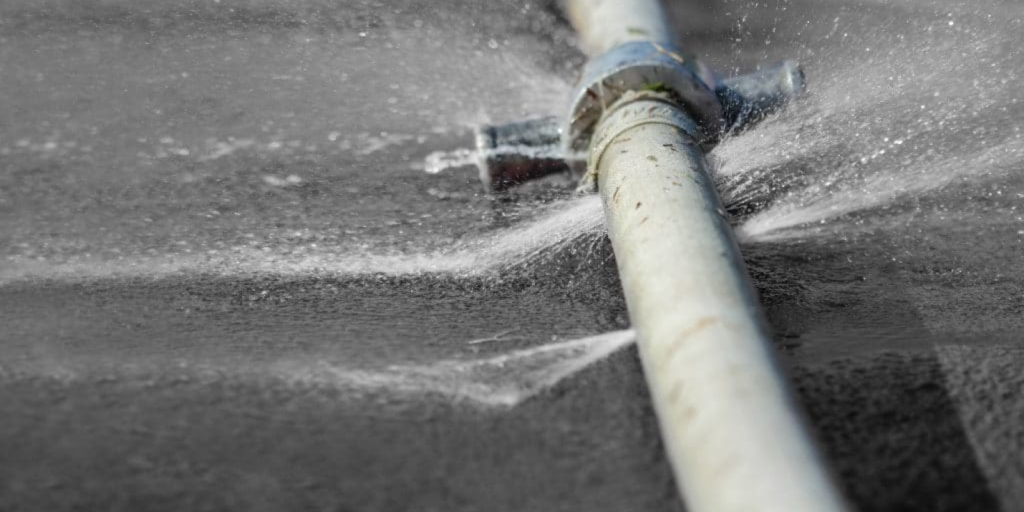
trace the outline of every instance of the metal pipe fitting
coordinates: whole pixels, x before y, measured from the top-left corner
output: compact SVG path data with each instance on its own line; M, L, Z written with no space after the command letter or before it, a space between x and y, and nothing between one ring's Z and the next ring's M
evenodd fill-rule
M710 70L694 58L686 56L668 42L644 41L632 41L614 47L590 60L583 70L581 78L573 94L563 133L563 145L569 152L586 149L598 121L609 107L628 91L647 91L663 93L673 96L675 101L683 105L701 126L703 134L717 134L724 127L722 106L714 91L714 78Z
M494 126L482 126L477 129L475 138L477 153L477 163L481 179L486 189L495 192L500 192L521 183L555 173L569 171L569 164L561 145L561 122L554 116Z
M806 88L805 75L796 60L787 60L779 64L764 69L760 71L723 80L717 86L715 92L722 105L726 131L742 130L786 105L790 100L804 92Z
M476 137L481 180L489 191L499 192L526 181L570 169L583 179L582 188L591 189L593 184L575 156L586 151L598 122L616 102L626 94L639 91L666 94L675 103L683 106L689 116L697 121L699 132L697 139L705 150L711 150L723 134L743 130L783 107L805 90L805 79L799 64L790 60L754 73L718 80L706 66L668 43L632 40L616 46L592 59L586 66L571 99L569 112L563 124L553 117L479 128Z

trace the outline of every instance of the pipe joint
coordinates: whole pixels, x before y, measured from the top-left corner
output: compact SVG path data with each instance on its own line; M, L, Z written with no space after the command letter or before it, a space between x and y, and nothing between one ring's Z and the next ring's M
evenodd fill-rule
M620 138L621 135L639 126L654 124L671 126L679 131L682 136L680 140L696 146L701 138L701 127L676 103L671 95L662 92L644 91L637 92L628 91L608 108L597 124L596 131L590 139L589 153L586 172L580 182L579 191L584 192L596 191L598 172L603 157L616 143L628 141Z
M652 92L661 93L682 105L697 122L704 136L716 136L724 126L723 106L715 93L715 80L712 72L696 59L686 55L670 44L651 41L633 41L618 45L588 62L574 91L563 134L563 144L567 152L584 151L589 145L597 125L612 105L629 92Z
M635 109L621 110L625 104L641 99L661 102L666 106L674 106L673 121L705 150L709 150L726 134L741 131L780 109L805 90L804 74L796 61L791 60L745 75L719 80L703 64L668 44L651 41L630 41L618 45L588 62L572 95L569 112L564 122L551 117L496 126L484 126L477 129L477 153L481 179L489 191L500 192L512 186L556 172L570 171L581 178L581 190L594 189L594 140L608 131L598 127L617 110L620 117ZM584 166L584 152L590 152L590 163ZM688 116L686 123L677 120Z

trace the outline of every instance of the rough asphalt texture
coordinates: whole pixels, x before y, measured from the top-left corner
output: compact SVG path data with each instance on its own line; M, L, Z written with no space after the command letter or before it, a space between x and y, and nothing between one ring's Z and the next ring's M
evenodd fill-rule
M482 407L427 390L413 393L333 380L306 370L323 364L354 372L480 356L619 329L628 325L607 245L558 247L548 257L486 275L331 270L383 254L423 254L527 224L546 201L567 197L568 188L533 187L497 203L478 194L471 175L426 176L419 164L429 152L464 145L467 124L554 112L581 60L565 27L544 6L447 1L437 5L274 1L85 2L16 0L0 6L0 463L0 510L313 510L364 511L680 510L634 350L622 351L514 408ZM929 208L968 220L979 214L1006 221L899 231L868 230L855 237L751 245L743 248L783 356L820 440L851 500L864 511L1024 511L1024 276L1019 221L1008 215L1024 188L1018 179L970 185L893 208ZM811 77L844 49L915 31L901 20L945 23L945 7L927 2L895 6L861 2L724 3L710 7L676 2L671 8L692 50L725 72L799 53ZM515 340L467 350L466 342L515 327ZM1007 26L1022 15L1019 5L985 5ZM994 121L987 116L945 143L964 142ZM827 39L836 19L853 39ZM761 206L733 207L740 217Z

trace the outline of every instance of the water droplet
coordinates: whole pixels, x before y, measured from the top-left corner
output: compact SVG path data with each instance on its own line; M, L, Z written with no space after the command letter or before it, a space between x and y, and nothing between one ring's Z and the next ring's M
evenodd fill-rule
M447 170L473 165L477 163L477 151L463 148L452 151L437 151L430 154L425 157L425 162L424 171L429 174L437 174Z

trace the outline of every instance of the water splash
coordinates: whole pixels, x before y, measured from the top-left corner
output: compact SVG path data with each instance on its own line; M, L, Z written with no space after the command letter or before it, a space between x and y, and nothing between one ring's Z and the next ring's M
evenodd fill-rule
M424 171L429 174L438 174L445 171L464 167L477 165L478 159L478 151L471 149L462 148L452 151L436 151L429 154L425 157L424 164Z
M836 234L840 230L850 233L852 227L835 221L854 212L869 210L915 198L960 182L982 179L993 179L1012 175L1024 157L1024 145L1018 143L1001 145L973 152L966 152L941 162L926 162L912 167L865 177L843 177L841 182L827 180L810 184L744 222L737 230L737 237L744 242L760 242Z
M887 26L809 61L812 92L781 115L748 132L724 141L715 151L717 178L726 203L747 214L736 230L742 242L751 243L902 228L911 223L940 225L949 209L964 209L979 199L979 188L992 183L1008 198L1024 192L1015 176L1024 163L1024 142L1019 121L1024 111L1016 86L1019 52L1006 50L1006 43L1013 38L1013 24L999 24L962 12L953 23L953 15L908 22L909 38ZM1002 215L972 219L978 223L1015 216L1008 205ZM871 37L876 35L887 43L884 51L872 50Z
M408 392L428 392L439 393L485 406L513 407L573 376L634 342L636 334L631 330L620 330L584 338L548 344L515 351L483 359L443 361L429 366L391 366L388 371L403 381L398 387ZM340 373L347 375L347 370Z
M483 276L521 265L529 265L557 255L563 250L574 249L586 253L596 253L605 233L601 200L596 195L575 198L554 204L533 221L459 244L449 249L422 253L372 254L356 252L337 252L332 248L300 254L274 255L256 248L248 248L217 255L177 255L125 258L117 261L101 260L86 260L58 263L22 258L9 258L0 269L0 285L37 278L73 281L117 277L161 277L184 272L202 272L221 275L264 273L287 276L316 274L341 276L370 274L399 275L434 274L460 276Z
M160 371L154 370L154 363L123 361L96 366L84 365L80 362L70 365L58 363L48 359L0 365L0 380L7 382L43 378L69 385L86 380L97 380L108 384L118 382L128 385L140 384L149 387L159 384L154 378L175 384L215 385L234 380L267 384L275 381L291 386L325 387L342 391L345 400L359 400L376 393L403 396L416 400L434 396L450 401L483 408L512 408L555 386L633 343L636 335L632 330L619 330L588 337L546 344L482 358L454 359L419 365L393 365L379 369L353 368L321 361L277 361L254 369L251 365L238 365L179 361L159 364Z

